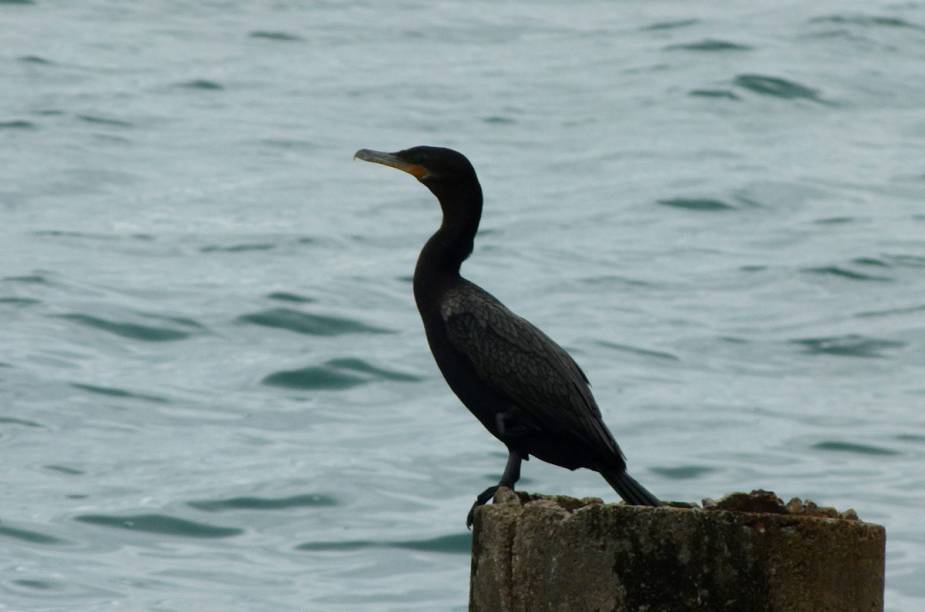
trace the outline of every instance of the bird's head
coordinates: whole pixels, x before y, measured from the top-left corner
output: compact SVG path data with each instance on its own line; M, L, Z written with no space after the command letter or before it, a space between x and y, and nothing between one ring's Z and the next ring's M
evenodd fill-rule
M446 197L479 187L477 177L471 164L465 156L452 149L428 146L418 146L392 153L383 152L366 149L359 150L354 157L363 160L396 168L412 175L431 190L440 201L444 202Z

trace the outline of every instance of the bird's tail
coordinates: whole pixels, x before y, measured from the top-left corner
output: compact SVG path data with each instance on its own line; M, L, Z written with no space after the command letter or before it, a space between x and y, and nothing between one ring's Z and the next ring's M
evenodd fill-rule
M624 470L619 471L602 471L601 474L627 504L642 506L660 506L661 502L651 493Z

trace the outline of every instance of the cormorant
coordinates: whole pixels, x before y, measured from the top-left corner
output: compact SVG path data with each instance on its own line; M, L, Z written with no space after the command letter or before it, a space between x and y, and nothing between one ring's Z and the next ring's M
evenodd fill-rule
M467 518L467 527L471 525L475 508L491 499L500 486L514 487L520 476L521 461L532 455L544 461L573 470L584 467L599 472L629 505L660 506L660 501L627 473L624 455L603 420L584 373L566 351L528 321L512 313L497 298L460 276L460 264L471 254L482 211L482 191L474 169L465 156L451 149L420 146L392 153L361 149L354 158L393 167L413 175L438 198L443 214L442 224L427 242L418 258L413 280L414 297L425 327L427 339L437 364L451 389L489 432L507 446L509 456L499 483L479 494Z

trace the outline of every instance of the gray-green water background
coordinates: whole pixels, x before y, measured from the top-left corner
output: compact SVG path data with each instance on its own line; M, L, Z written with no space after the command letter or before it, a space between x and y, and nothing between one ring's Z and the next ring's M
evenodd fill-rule
M0 22L0 610L465 610L469 537L462 523L470 502L503 468L503 450L452 397L432 362L411 297L410 277L417 251L440 219L433 197L408 175L350 160L360 146L391 150L419 144L452 145L473 159L487 194L483 230L464 272L569 348L589 375L600 404L637 477L663 498L693 500L757 486L857 511L888 528L888 609L925 609L925 535L923 531L925 432L925 6L920 2L669 3L665 2L82 2L1 0ZM524 489L616 499L601 478L529 462Z

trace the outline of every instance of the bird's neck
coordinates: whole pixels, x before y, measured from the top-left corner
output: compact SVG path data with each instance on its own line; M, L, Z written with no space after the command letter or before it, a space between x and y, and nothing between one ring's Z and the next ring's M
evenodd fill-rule
M424 293L432 293L459 279L459 273L462 262L472 253L474 238L478 229L482 207L482 194L478 182L465 186L457 186L448 193L436 193L443 211L443 218L441 226L426 243L419 256L414 276L415 294L420 297Z

